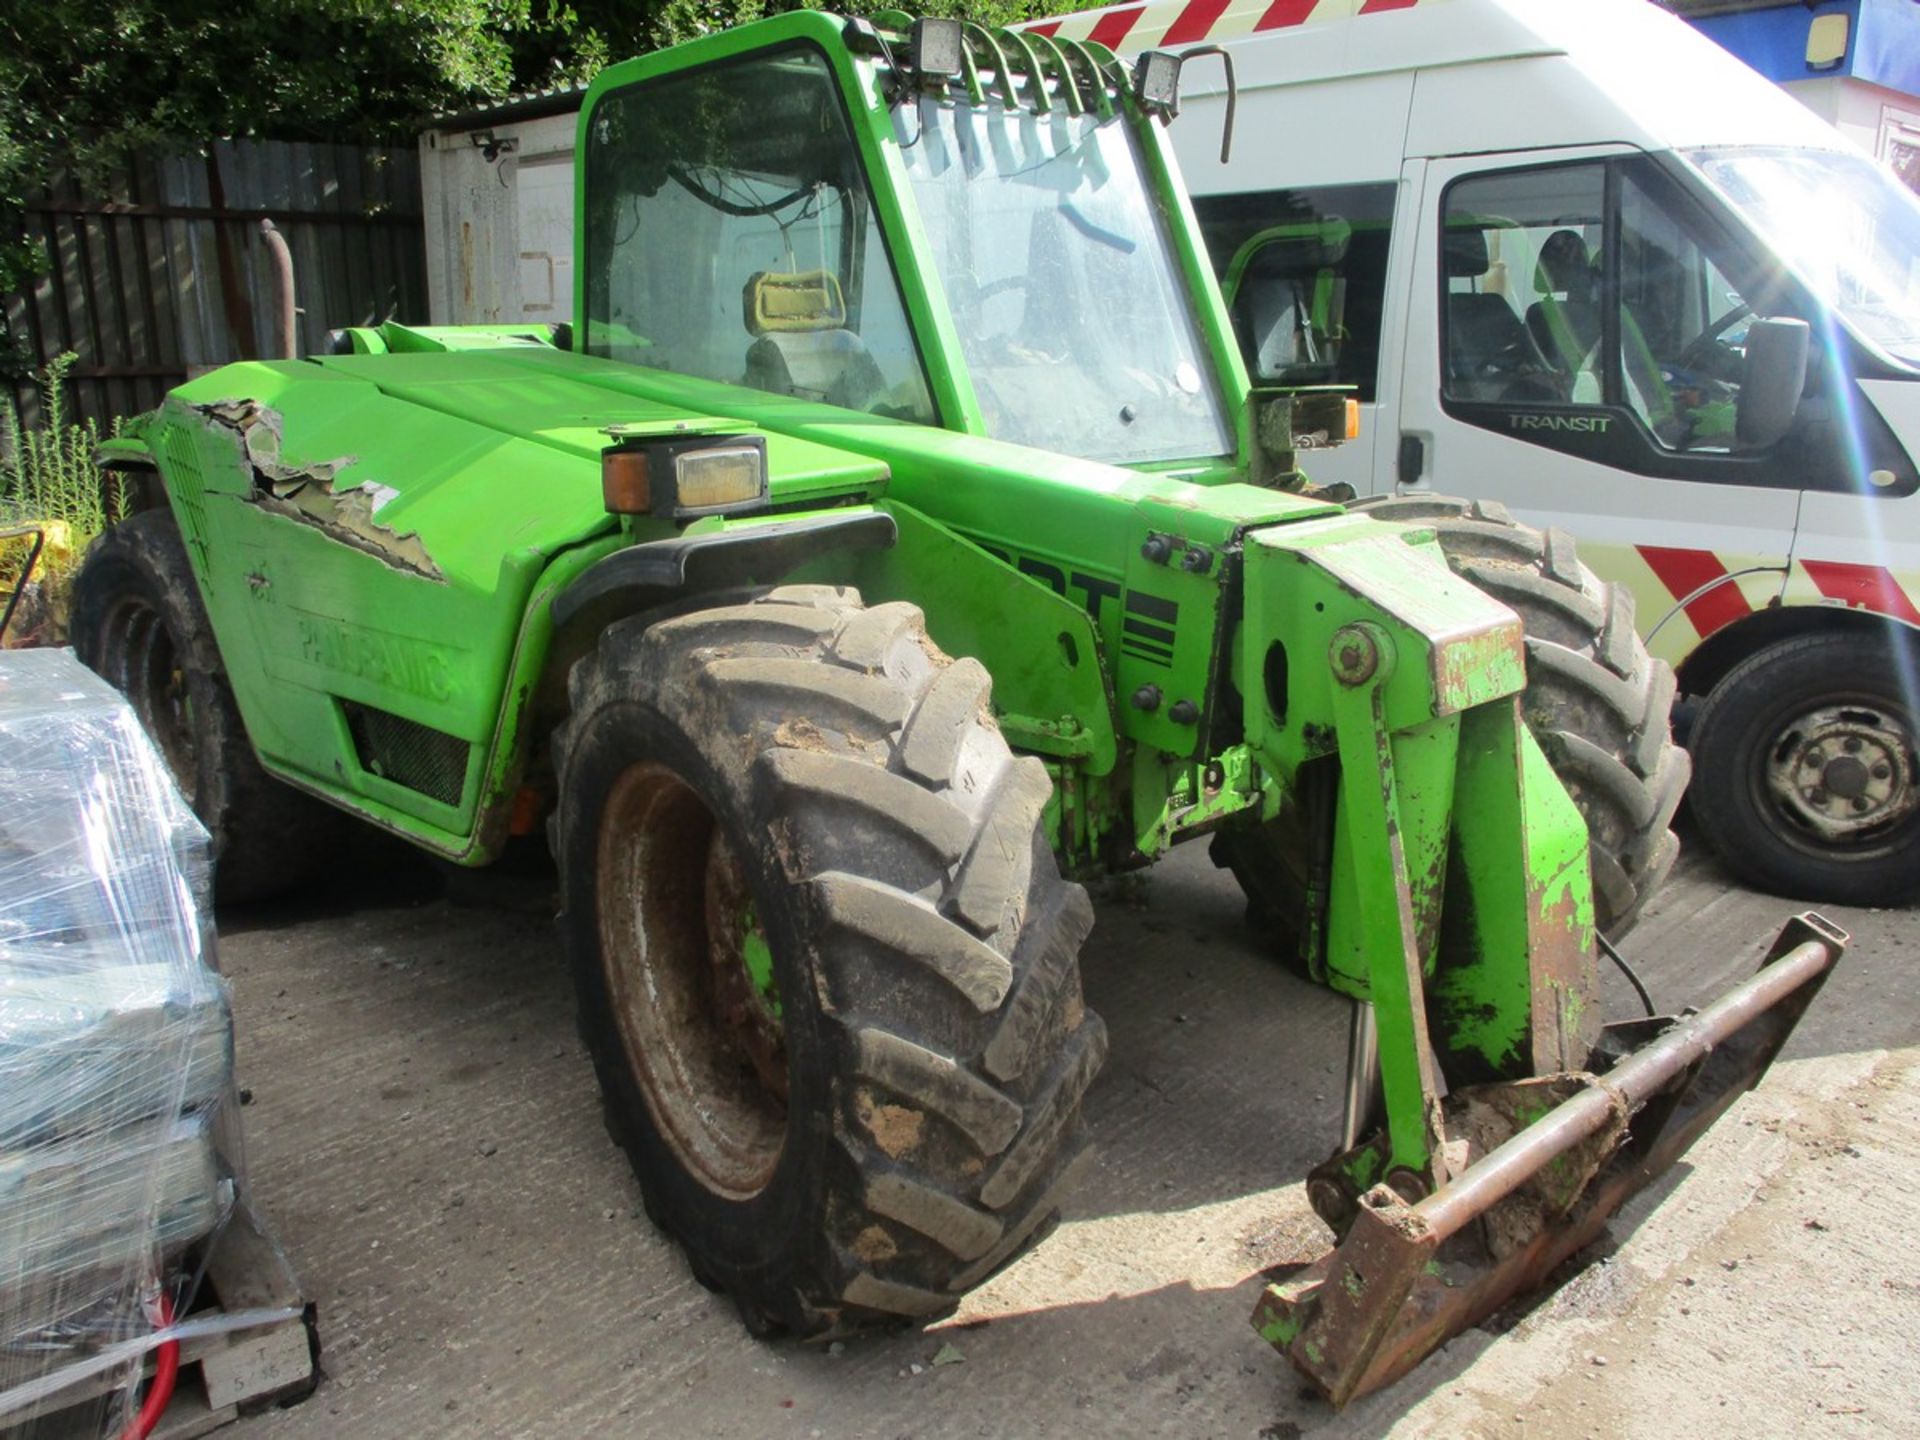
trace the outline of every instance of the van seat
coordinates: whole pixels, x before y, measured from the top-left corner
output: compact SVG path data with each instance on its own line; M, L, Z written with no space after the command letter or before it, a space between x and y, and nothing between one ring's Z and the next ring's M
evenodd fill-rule
M1587 359L1600 340L1601 312L1594 298L1595 277L1587 244L1578 232L1564 228L1553 232L1541 246L1534 276L1534 290L1542 297L1528 309L1525 323L1541 353L1563 374L1575 375L1586 367Z
M1539 390L1538 376L1548 368L1523 321L1503 295L1478 291L1447 294L1447 394L1461 400L1495 400L1520 398L1515 391L1532 392ZM1468 278L1477 280L1490 269L1490 252L1484 229L1478 225L1454 225L1444 232L1442 265L1449 280Z

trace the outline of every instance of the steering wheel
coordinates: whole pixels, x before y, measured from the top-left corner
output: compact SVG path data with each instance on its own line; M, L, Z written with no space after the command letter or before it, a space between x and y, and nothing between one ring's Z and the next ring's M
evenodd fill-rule
M1754 315L1752 306L1742 301L1683 347L1673 361L1674 367L1685 370L1699 370L1728 383L1739 383L1739 373L1728 374L1729 362L1733 362L1732 369L1738 370L1738 358L1732 348L1721 343L1721 337L1738 323Z

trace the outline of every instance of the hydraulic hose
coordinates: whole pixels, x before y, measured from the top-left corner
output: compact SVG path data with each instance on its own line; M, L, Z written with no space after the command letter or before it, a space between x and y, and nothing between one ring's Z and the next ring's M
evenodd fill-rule
M175 1388L179 1362L179 1341L170 1339L159 1346L156 1353L154 1373L139 1412L123 1434L122 1440L147 1440L165 1413ZM158 1297L155 1307L156 1328L164 1329L172 1323L174 1316L171 1300L163 1289Z

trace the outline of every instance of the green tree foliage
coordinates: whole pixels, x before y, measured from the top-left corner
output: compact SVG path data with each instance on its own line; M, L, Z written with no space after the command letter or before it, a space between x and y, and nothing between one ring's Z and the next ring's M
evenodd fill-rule
M585 78L607 62L791 7L785 0L375 0L58 0L14 0L0 7L0 292L15 288L43 268L44 260L20 223L23 200L63 168L95 183L132 149L153 145L195 145L217 138L252 137L360 142L410 140L430 113ZM924 0L925 13L958 14L1002 24L1076 6L1072 0ZM852 13L887 8L886 0L852 0L831 8Z

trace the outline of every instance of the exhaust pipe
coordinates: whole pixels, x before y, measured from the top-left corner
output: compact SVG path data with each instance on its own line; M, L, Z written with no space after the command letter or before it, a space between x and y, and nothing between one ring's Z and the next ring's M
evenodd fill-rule
M276 327L275 344L280 359L297 359L297 315L294 270L290 249L284 236L269 218L262 218L260 229L275 268Z

